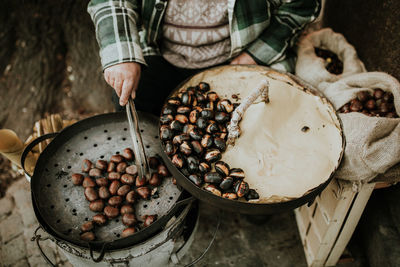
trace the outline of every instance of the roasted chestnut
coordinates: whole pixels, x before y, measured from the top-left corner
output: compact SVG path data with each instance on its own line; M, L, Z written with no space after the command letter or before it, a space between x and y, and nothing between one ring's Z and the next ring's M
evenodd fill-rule
M214 117L214 111L211 109L203 109L201 112L201 117L207 120L213 119Z
M239 198L240 197L244 197L249 191L249 187L248 183L242 180L237 182L234 187L235 191Z
M354 102L350 104L350 110L354 112L357 112L362 110L363 106L361 102L357 99L353 99L352 101Z
M111 206L119 206L122 202L123 200L121 196L114 196L110 198L109 197L108 204Z
M179 154L175 154L174 156L173 154L172 160L171 160L174 165L179 168L182 168L184 166L184 162L183 157Z
M206 129L206 128L208 124L208 119L201 117L197 120L196 124L199 129Z
M224 123L230 120L230 115L224 112L216 112L215 115L215 120L219 123Z
M202 103L206 101L207 100L206 96L202 93L200 92L196 92L195 96L198 103Z
M212 163L217 161L221 159L222 156L220 151L217 149L210 149L212 150L208 150L205 155L204 158L206 161Z
M74 173L73 175L72 173L71 179L74 185L82 185L83 179L84 181L84 177L83 175L78 173Z
M221 99L217 104L217 108L216 106L217 111L223 112L230 113L233 111L234 107L230 100L226 99Z
M136 184L136 187L144 186L147 182L146 177L144 176L138 176L136 179L135 186Z
M176 109L171 105L166 105L162 110L162 115L175 115L176 111Z
M183 143L181 142L188 141L190 140L190 136L188 134L184 133L182 134L180 134L174 137L172 143L175 145L179 145Z
M182 94L181 100L182 104L188 106L192 104L193 98L192 99L193 93L186 92Z
M189 119L190 123L191 123L195 124L200 117L200 112L197 110L192 110L189 115Z
M186 124L183 128L183 133L187 134L196 126L191 124L190 124Z
M231 188L233 184L233 178L231 177L225 177L222 181L219 186L222 190L227 190Z
M180 106L181 104L180 98L178 97L172 97L168 99L167 102L169 104L175 106Z
M183 124L180 122L176 120L174 120L170 123L170 127L173 131L178 132L182 132L183 128Z
M191 111L191 108L187 106L181 106L177 108L177 113L180 114L188 115Z
M224 193L223 192L222 197L225 198L233 200L239 199L238 198L237 194L232 192L227 192L229 193Z
M200 143L199 141L191 141L191 145L193 149L193 150L195 153L200 155L201 153L202 155L203 149L203 148Z
M203 182L202 177L200 175L196 174L192 174L188 176L189 180L191 180L195 185L200 186Z
M361 91L357 93L357 97L359 101L364 102L366 102L369 98L370 100L370 95L368 91Z
M180 146L179 148L180 152L181 152L187 156L191 154L192 153L192 149L188 141L184 141Z
M224 139L219 137L215 137L214 140L215 147L219 149L219 150L223 152L224 151L226 150L226 143Z
M202 134L197 127L193 127L189 132L189 136L194 140L197 140L198 141L202 139Z
M230 176L234 178L240 179L244 179L245 175L243 170L240 168L232 168L230 171Z
M204 82L200 82L197 86L199 91L203 93L205 93L209 91L210 89L210 87L208 83Z
M201 140L201 146L204 148L210 148L213 144L213 139L211 135L207 134L203 136Z
M168 156L170 156L176 152L176 147L171 143L173 142L167 141L165 144L165 151Z
M199 171L203 174L204 174L210 171L211 169L210 165L205 162L201 162L199 165Z
M188 170L191 174L192 173L198 172L199 163L199 159L198 158L194 156L191 156L187 158L187 162Z
M371 99L369 100L365 103L365 107L369 110L374 110L376 108L376 104L375 100Z
M166 141L172 139L173 135L173 132L171 128L167 125L162 125L160 128L160 136L161 140Z
M219 184L220 184L222 180L222 176L219 173L215 172L209 172L204 175L204 181L208 183Z
M377 100L382 98L385 92L381 89L377 88L379 89L375 89L373 93L374 98L377 99Z
M229 176L230 170L230 168L228 164L222 161L217 161L215 164L215 170L224 177L227 176Z
M217 101L219 97L217 93L215 92L208 92L207 94L207 98L208 100L213 102Z
M215 133L219 131L219 127L217 123L214 121L210 120L208 126L206 128L206 132L210 134L211 134Z
M205 186L204 188L205 190L210 192L214 194L214 195L221 196L222 194L220 190L218 189L217 188L215 185L210 184L210 185Z
M160 118L160 123L163 124L168 124L175 119L174 118L172 115L168 114L169 115L162 115Z
M254 189L250 189L247 195L245 196L246 200L259 199L259 195Z

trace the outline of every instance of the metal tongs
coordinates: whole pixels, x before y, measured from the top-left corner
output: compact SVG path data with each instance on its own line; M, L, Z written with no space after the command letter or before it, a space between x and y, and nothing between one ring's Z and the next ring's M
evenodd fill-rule
M133 142L133 149L135 157L135 164L140 167L138 169L139 179L143 179L150 180L150 173L146 155L145 152L143 143L140 132L139 125L138 117L134 103L130 98L126 106L126 111L130 130L130 134Z

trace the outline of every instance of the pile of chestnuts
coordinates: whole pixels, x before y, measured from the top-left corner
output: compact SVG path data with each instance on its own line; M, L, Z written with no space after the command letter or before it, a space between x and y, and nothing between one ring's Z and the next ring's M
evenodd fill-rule
M319 48L315 48L315 52L317 56L323 58L325 61L325 67L327 71L333 74L338 75L342 73L343 71L343 64L336 54L328 50L323 49Z
M155 170L148 181L145 177L138 177L138 167L133 163L134 159L133 151L129 148L125 148L122 154L118 154L111 156L110 161L99 159L94 163L87 159L83 160L82 165L82 173L73 173L71 177L73 185L84 187L84 194L86 199L90 202L89 207L90 211L99 212L92 219L81 226L81 239L87 241L92 241L96 239L94 232L95 228L106 224L108 220L122 216L122 222L127 228L123 230L121 236L126 237L135 233L137 230L148 226L157 219L157 215L147 215L143 217L141 222L136 219L134 205L138 199L158 198L157 188L161 183L163 178L171 176L168 170L158 157L149 157L148 160L150 168Z
M342 113L356 112L360 112L368 116L372 116L392 118L397 118L398 116L394 107L393 96L392 92L386 92L378 88L379 89L374 89L372 93L368 91L362 91L358 92L356 97L349 102L342 106L338 111Z
M254 189L250 189L248 183L244 181L245 176L243 170L239 168L232 168L226 163L221 160L222 154L226 149L226 143L228 135L227 127L230 122L232 113L239 104L232 104L229 99L220 99L217 93L210 90L210 85L204 82L200 82L197 86L180 89L176 96L168 98L162 110L160 120L160 137L164 146L164 150L174 164L186 177L196 185L214 194L224 198L235 200L242 198L249 200L259 198L258 193Z

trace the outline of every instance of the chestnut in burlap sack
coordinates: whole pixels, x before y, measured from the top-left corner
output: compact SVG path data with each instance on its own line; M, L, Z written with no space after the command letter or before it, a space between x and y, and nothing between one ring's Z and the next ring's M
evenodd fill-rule
M400 162L400 118L372 117L356 112L339 114L343 124L343 128L346 141L346 146L344 156L340 167L334 177L347 180L367 182L371 180L379 174L385 173L389 168ZM380 88L393 94L396 113L399 114L400 108L400 82L393 77L385 73L379 72L367 72L349 76L329 85L323 89L319 88L331 102L337 110L352 99L356 98L357 91L371 91L376 88Z
M329 85L329 84L347 76L358 73L365 72L366 70L363 63L359 60L355 48L350 44L347 41L343 35L335 32L329 28L325 28L318 31L310 33L299 42L297 55L298 54L295 71L296 75L317 88L325 87ZM329 50L337 55L339 59L343 62L343 73L339 75L332 74L326 70L324 59L316 55L315 48L319 48Z

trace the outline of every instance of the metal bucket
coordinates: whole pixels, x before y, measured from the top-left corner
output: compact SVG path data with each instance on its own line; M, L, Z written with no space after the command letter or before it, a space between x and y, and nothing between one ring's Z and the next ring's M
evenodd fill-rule
M31 239L36 241L42 254L48 262L52 265L42 251L40 247L40 242L48 239L55 243L61 250L72 265L77 266L173 266L180 263L180 260L188 250L193 241L196 232L198 228L199 220L199 213L197 203L188 205L177 217L173 216L164 229L149 239L139 244L119 250L111 251L106 252L102 260L96 263L92 259L90 249L84 248L59 239L51 235L47 237L42 237L38 231L44 228L40 227L35 231L35 236ZM187 236L186 240L183 236Z

